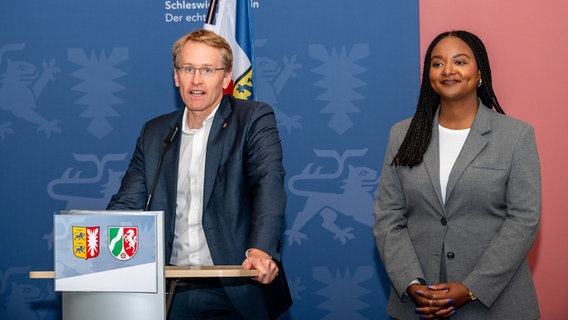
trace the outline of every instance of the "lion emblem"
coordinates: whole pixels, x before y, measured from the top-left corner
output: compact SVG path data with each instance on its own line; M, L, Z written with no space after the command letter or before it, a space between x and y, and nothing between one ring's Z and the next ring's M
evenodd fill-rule
M348 157L366 155L367 149L361 150L350 150L340 157L334 150L313 150L320 157L330 157L336 160L338 166L336 171L331 173L322 173L322 167L313 168L313 163L307 165L301 174L291 177L288 183L288 187L292 194L307 197L304 207L297 215L291 229L285 231L289 245L295 243L300 245L302 240L306 240L308 236L300 231L311 219L318 215L322 218L322 227L334 234L334 238L345 244L347 240L354 239L352 227L339 227L336 223L337 215L341 214L352 218L357 222L370 227L373 225L373 210L374 192L379 178L376 171L366 167L357 167L350 165L344 165ZM317 180L332 181L342 176L345 167L348 168L347 177L341 181L342 193L329 193L304 190L300 190L296 186L300 181Z

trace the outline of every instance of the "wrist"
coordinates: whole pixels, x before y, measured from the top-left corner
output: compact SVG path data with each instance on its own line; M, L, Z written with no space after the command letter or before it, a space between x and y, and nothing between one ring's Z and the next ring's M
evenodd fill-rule
M249 256L257 256L262 258L271 259L273 258L265 252L261 250L254 248L248 248L250 249L246 250L245 255L246 258L249 258Z
M470 302L474 301L478 299L472 292L468 290L468 297Z
M405 292L406 295L410 296L416 294L416 290L418 290L421 285L420 281L416 280L414 282L413 280L407 288Z

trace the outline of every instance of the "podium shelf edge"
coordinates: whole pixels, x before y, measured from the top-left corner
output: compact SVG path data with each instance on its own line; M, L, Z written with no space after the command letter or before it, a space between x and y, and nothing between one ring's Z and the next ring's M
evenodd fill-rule
M30 271L29 274L29 278L32 279L49 279L49 278L53 279L55 276L55 275L54 271Z

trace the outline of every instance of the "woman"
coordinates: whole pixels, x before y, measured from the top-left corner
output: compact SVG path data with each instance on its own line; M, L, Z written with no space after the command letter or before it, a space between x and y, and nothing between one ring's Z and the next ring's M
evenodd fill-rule
M388 307L389 314L398 319L430 319L451 317L455 319L538 319L540 315L535 289L526 257L536 237L540 217L541 203L540 167L533 128L529 125L505 115L493 91L490 67L485 47L478 37L466 31L454 31L441 34L432 41L426 53L420 95L415 116L393 125L389 138L379 186L376 197L374 234L379 252L392 284Z

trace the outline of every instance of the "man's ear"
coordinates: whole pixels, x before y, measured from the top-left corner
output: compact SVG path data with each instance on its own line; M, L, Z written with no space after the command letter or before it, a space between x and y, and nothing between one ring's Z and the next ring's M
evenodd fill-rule
M180 86L179 81L178 74L176 69L175 66L173 70L174 76L174 82L176 87L179 87Z
M225 72L223 80L223 89L227 89L232 79L232 71L228 71L230 72Z

